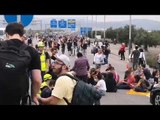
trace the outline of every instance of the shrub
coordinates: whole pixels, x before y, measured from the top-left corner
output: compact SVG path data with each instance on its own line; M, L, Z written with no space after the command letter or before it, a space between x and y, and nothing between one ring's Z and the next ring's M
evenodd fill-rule
M157 66L157 56L159 53L160 52L156 49L150 49L152 50L148 50L150 51L145 53L146 59L146 61L149 66L149 67L154 68L152 67Z

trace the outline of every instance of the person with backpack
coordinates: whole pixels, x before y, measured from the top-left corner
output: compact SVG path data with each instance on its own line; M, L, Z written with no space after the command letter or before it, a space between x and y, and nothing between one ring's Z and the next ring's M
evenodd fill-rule
M66 76L61 76L59 75L66 74L64 73L72 75L69 71L70 64L70 60L69 57L63 54L62 54L58 56L57 57L57 58L54 63L52 67L53 67L54 74L55 72L56 74L60 76L60 78L59 76L57 80L56 81L55 86L50 97L46 98L43 98L39 97L39 102L43 105L67 105L67 104L63 98L65 98L70 102L71 102L73 91L74 86L76 85L76 81Z
M43 98L39 97L39 101L41 105L93 105L93 103L101 98L101 95L95 88L73 76L72 72L69 72L70 62L69 57L63 54L59 56L58 55L56 62L55 60L55 64L53 66L53 71L58 75L59 75L58 79L56 81L55 86L50 97L46 98Z
M11 23L6 26L6 27L5 31L7 39L6 41L0 42L0 93L0 105L21 105L21 104L28 94L29 88L29 74L31 77L31 97L33 102L37 105L39 104L37 94L39 92L41 81L40 61L38 52L33 48L31 46L27 46L24 42L23 36L24 34L24 28L22 24L18 23Z

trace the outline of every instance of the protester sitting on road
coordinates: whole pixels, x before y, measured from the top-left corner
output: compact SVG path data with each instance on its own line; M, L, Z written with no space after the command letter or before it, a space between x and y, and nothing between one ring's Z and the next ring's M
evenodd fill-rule
M96 78L98 73L97 72L95 68L91 68L89 73L88 76L87 83L89 84L96 85L97 83L96 79L94 78Z
M114 76L113 75L115 82L116 80L116 84L119 82L120 78L119 74L116 72L114 67L110 64L109 64L106 70L108 72L112 72Z
M149 89L150 85L148 81L146 79L143 73L141 76L141 78L137 84L136 83L135 87L133 87L134 90L138 92L147 92Z
M118 89L129 89L133 88L135 83L135 79L134 76L130 70L127 70L126 73L126 78L118 83L117 86Z
M104 78L106 85L107 91L105 92L116 92L117 90L116 84L117 86L117 84L114 78L114 76L113 72L106 72L108 73L103 73L101 74L105 77Z
M106 89L106 84L101 73L98 73L97 77L97 81L98 81L96 85L95 86L98 91L100 91L103 96L105 96L107 88ZM100 100L96 102L96 105L100 105Z

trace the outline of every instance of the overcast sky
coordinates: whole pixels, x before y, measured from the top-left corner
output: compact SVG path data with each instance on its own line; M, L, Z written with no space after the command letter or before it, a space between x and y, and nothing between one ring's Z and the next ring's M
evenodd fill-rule
M35 15L35 18L53 18L57 19L66 18L71 18L80 19L87 20L88 17L88 20L92 20L92 17L95 22L96 20L96 15L42 15L44 16L40 15ZM106 22L116 21L120 21L129 20L129 15L105 15L106 19ZM132 19L145 19L159 21L160 23L160 15L131 15ZM97 15L97 21L102 21L100 22L104 21L104 15Z
M34 15L34 19L48 18L49 19L55 18L56 19L63 19L61 18L68 19L75 19L79 20L77 19L86 20L86 22L88 17L88 20L92 20L92 17L95 22L96 20L96 15ZM129 15L105 15L106 17L106 22L119 21L129 20ZM131 15L132 19L145 19L159 21L160 23L160 15ZM104 15L97 15L97 21L102 22L104 21ZM4 16L2 15L0 15L0 20L4 20Z

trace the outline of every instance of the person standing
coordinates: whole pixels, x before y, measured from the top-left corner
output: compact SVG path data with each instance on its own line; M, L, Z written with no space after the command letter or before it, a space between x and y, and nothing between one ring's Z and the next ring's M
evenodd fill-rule
M18 23L11 23L6 26L6 27L5 31L7 39L6 41L0 42L0 93L0 105L21 105L21 104L25 98L28 93L29 89L29 74L31 77L31 97L33 102L37 105L39 104L37 94L38 93L40 89L41 81L40 62L39 55L37 51L32 47L31 46L27 46L24 42L23 35L24 37L24 28L22 24Z
M139 62L139 58L140 52L138 49L138 45L136 45L135 47L135 51L134 49L133 52L131 54L131 58L133 58L133 70L136 70L138 66Z
M88 72L90 68L90 66L87 58L83 57L83 54L79 52L78 54L77 52L77 55L78 59L76 60L75 61L73 68L71 70L75 71L76 75L76 77L85 82L87 82L88 74Z

